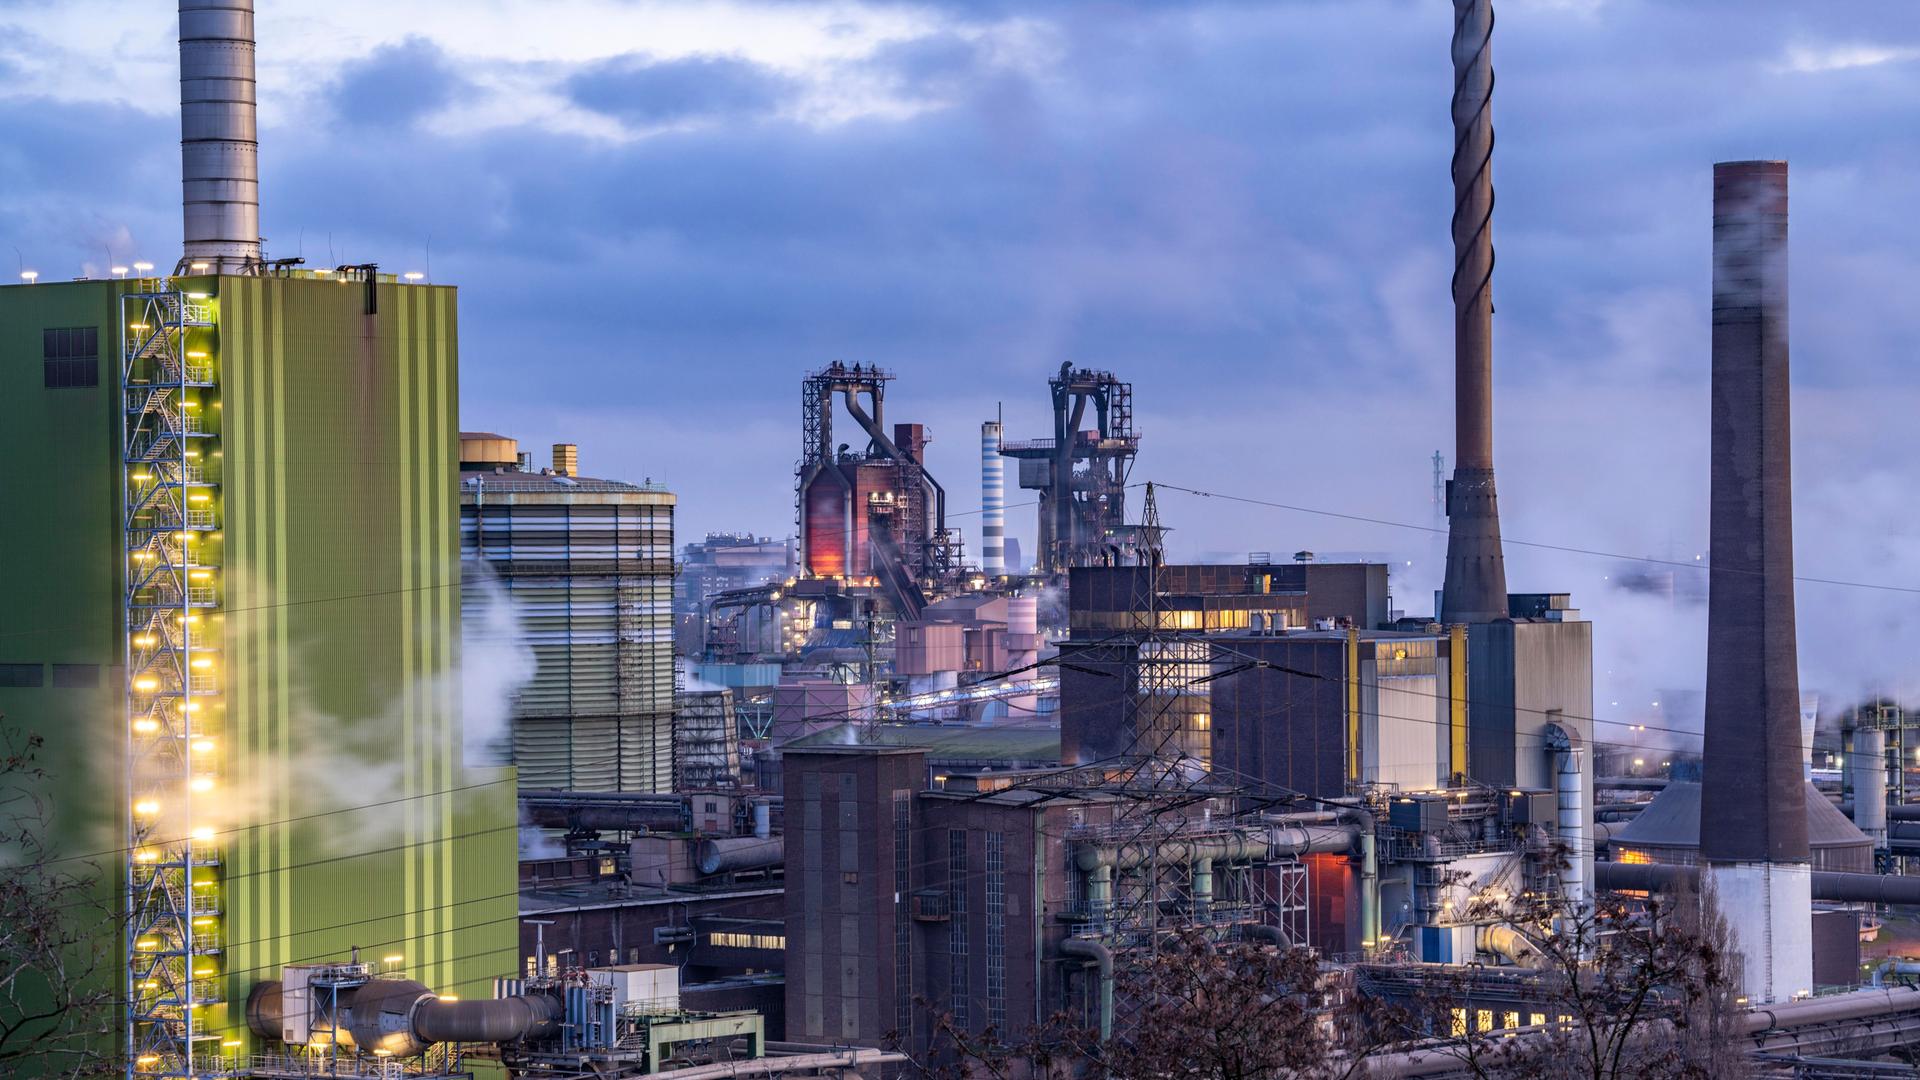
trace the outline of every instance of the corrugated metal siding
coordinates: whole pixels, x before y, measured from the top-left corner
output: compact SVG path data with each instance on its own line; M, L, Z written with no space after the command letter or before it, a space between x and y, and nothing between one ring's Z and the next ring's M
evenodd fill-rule
M482 478L462 490L461 539L463 558L481 560L510 600L517 623L536 662L536 672L514 700L514 753L523 786L595 791L665 792L673 786L672 503L658 494L595 491L566 496L489 493ZM477 575L470 589L483 587Z

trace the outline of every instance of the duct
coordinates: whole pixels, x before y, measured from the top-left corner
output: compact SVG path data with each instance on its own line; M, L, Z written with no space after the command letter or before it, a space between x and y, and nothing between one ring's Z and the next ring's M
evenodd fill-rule
M1516 965L1529 967L1535 960L1539 952L1526 937L1510 926L1497 924L1480 927L1476 946L1481 950L1503 958Z
M1252 924L1244 927L1243 932L1249 938L1266 941L1277 947L1283 949L1292 947L1292 943L1288 940L1283 930L1277 926L1266 924Z
M561 1002L543 995L527 995L512 997L454 1002L431 997L417 1005L412 1018L413 1032L428 1043L467 1042L501 1043L548 1038L558 1034L562 1013Z
M780 865L784 858L784 842L782 838L727 837L704 840L700 845L697 864L700 874L708 875L761 869Z
M771 802L763 799L754 802L752 807L753 835L758 838L765 839L771 837Z
M1109 865L1098 865L1087 871L1087 901L1092 914L1097 918L1103 919L1107 908L1111 901L1111 892L1113 867Z
M1360 927L1363 950L1371 950L1380 940L1380 891L1375 820L1371 812L1361 809L1341 811L1341 819L1351 823L1351 828L1357 833L1361 867L1360 910Z
M1206 857L1201 857L1192 863L1191 878L1192 910L1195 922L1204 922L1210 909L1213 892L1213 859Z
M1885 732L1879 729L1857 728L1853 732L1848 764L1852 772L1854 795L1853 820L1856 826L1873 841L1876 848L1884 848L1889 834L1886 789Z
M1920 961L1893 959L1887 959L1875 968L1870 979L1870 986L1876 988L1882 987L1884 979L1887 975L1920 975Z
M1454 192L1452 231L1454 254L1456 467L1447 492L1449 536L1440 618L1445 623L1484 623L1509 616L1494 474L1492 444L1492 276L1495 260L1490 228L1494 199L1490 168L1494 141L1490 107L1494 84L1490 46L1494 22L1492 0L1454 0L1452 121L1455 133L1451 168Z
M1100 998L1099 1030L1102 1042L1111 1038L1114 1007L1114 971L1112 954L1105 944L1088 938L1066 938L1061 945L1062 954L1085 958L1097 966Z
M418 1055L437 1042L503 1043L556 1035L563 1010L560 1002L540 994L476 1001L443 1001L417 981L407 979L376 979L340 991L339 1028L331 1033L340 1046L399 1057ZM246 1022L252 1031L263 1038L278 1040L282 1035L284 1000L279 980L264 980L254 985L246 1005Z
M253 273L262 267L258 201L258 158L253 0L178 0L179 31L183 223L184 248L176 272Z
M583 831L646 831L669 832L687 831L690 827L685 801L675 796L640 796L610 793L527 792L521 796L522 813L528 823L539 827Z
M1175 865L1186 864L1202 858L1231 862L1262 859L1288 858L1310 853L1351 853L1360 837L1361 830L1352 826L1289 826L1276 824L1261 828L1238 828L1224 834L1197 839L1174 838L1157 841L1126 842L1116 845L1092 843L1078 845L1076 853L1077 866L1089 873L1100 867L1131 869L1153 861Z
M1836 903L1920 904L1920 877L1913 877L1832 871L1816 871L1811 874L1812 899ZM1674 864L1626 864L1614 862L1595 863L1597 885L1611 890L1661 891L1697 887L1700 867Z

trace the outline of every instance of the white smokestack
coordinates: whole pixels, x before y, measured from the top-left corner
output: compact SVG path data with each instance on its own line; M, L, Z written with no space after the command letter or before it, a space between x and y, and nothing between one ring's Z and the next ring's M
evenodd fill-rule
M259 226L254 20L253 0L179 0L184 251L176 272L257 273L262 260Z
M1005 574L1004 547L1004 472L1003 459L1000 453L1003 434L1002 424L997 420L983 423L981 447L982 457L982 568L989 577Z

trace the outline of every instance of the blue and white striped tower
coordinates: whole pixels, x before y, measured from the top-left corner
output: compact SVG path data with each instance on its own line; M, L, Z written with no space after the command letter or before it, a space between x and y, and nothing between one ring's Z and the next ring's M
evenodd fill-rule
M1004 557L1004 476L1001 452L1003 427L999 420L984 422L982 426L982 568L989 577L998 577L1006 572Z

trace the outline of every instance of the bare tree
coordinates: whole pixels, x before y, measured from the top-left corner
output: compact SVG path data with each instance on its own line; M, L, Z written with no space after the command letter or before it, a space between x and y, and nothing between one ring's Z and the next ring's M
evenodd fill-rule
M0 1076L94 1076L116 1070L120 1061L116 955L120 931L111 895L102 891L105 872L97 863L58 857L51 838L54 808L48 789L51 778L40 762L42 737L0 726Z
M1346 1034L1380 1029L1379 1005L1353 996L1339 974L1324 967L1312 949L1282 949L1246 942L1214 942L1197 930L1181 930L1170 935L1154 953L1140 955L1116 972L1117 1015L1111 1036L1103 1040L1097 1032L1063 1015L1011 1039L991 1030L975 1033L955 1025L949 1015L935 1012L928 1052L919 1063L922 1073L943 1079L983 1075L998 1080L1048 1079L1095 1074L1122 1080L1333 1080L1357 1074L1369 1048L1347 1043Z
M1672 898L1606 895L1584 909L1552 902L1472 912L1471 919L1499 915L1498 925L1511 934L1506 949L1521 956L1528 1002L1518 1006L1510 996L1489 997L1472 975L1456 974L1427 998L1423 1016L1425 1031L1446 1036L1445 1045L1474 1077L1558 1080L1720 1080L1745 1076L1748 1070L1735 1030L1738 984L1727 928L1707 898L1691 895ZM1485 1014L1503 1017L1525 1014L1527 1023L1486 1025L1478 1021Z

